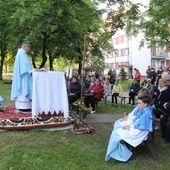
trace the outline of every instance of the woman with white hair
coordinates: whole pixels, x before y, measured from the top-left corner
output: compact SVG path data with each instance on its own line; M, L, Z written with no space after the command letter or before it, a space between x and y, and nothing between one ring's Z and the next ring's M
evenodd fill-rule
M167 111L164 107L163 105L167 102L170 101L170 86L167 85L167 80L165 78L161 78L159 81L158 88L158 90L157 90L154 102L154 107L153 112L156 117L156 118L160 118L160 116L167 113Z

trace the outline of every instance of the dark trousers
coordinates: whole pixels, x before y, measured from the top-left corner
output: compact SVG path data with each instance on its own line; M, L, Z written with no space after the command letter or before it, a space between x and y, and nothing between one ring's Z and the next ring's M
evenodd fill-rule
M166 115L167 113L165 111L158 108L153 108L153 112L155 116L155 117L159 119L161 115Z
M115 100L115 104L117 104L117 98L119 95L119 93L113 93L112 96L112 103L114 103L114 98Z
M129 95L130 96L129 98L129 102L130 104L132 99L132 103L135 104L135 96L138 94L135 92L130 92Z
M165 116L161 118L160 121L160 125L162 133L162 136L164 140L165 138L165 142L170 142L170 122L169 117L166 116L165 118Z
M72 107L73 107L73 103L77 101L78 97L77 97L73 95L74 96L69 96L69 103L71 106Z
M84 103L87 108L89 108L89 105L91 105L92 109L93 112L95 109L95 101L97 101L97 99L93 96L86 96L84 99Z

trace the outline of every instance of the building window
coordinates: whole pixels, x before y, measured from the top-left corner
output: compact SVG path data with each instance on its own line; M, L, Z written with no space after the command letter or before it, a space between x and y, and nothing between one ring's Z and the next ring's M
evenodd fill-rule
M128 49L124 48L122 49L121 50L121 56L123 56L127 55L127 50Z
M115 44L119 44L119 37L116 37L115 40Z
M124 40L124 36L121 36L121 43L122 43L126 42Z

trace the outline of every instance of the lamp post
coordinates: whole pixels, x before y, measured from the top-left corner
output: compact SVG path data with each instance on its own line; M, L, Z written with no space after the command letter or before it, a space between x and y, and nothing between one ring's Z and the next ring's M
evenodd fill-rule
M117 52L115 52L115 57L114 66L115 71L116 69L116 56Z

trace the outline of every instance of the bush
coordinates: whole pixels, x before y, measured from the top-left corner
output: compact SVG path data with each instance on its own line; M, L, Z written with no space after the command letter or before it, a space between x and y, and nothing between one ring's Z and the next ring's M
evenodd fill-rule
M122 81L124 81L126 78L127 74L124 68L121 68L119 75L120 75Z

